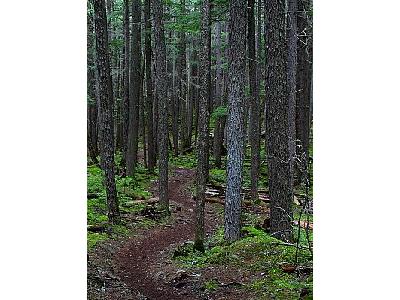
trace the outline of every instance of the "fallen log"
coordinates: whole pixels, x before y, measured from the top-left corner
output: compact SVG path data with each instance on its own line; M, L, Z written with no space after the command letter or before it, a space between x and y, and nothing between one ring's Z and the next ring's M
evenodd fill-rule
M223 205L225 204L225 202L219 198L215 197L207 197L205 201L211 203L217 203ZM252 202L247 200L242 200L242 205L249 206L253 205L252 204Z
M95 232L105 232L107 228L106 229L106 225L88 225L87 227L87 231L93 232L97 233Z
M123 203L122 205L126 207L130 207L139 204L154 204L159 202L159 198L157 197L153 197L153 198L141 200L134 200Z
M93 199L98 197L100 196L96 193L87 193L87 199Z

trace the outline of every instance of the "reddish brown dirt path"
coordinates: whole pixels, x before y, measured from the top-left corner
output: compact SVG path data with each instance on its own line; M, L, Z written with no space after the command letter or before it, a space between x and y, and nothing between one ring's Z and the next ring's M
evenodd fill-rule
M129 239L120 249L115 255L116 272L119 278L132 290L139 291L141 295L144 295L144 299L155 300L162 300L201 299L193 289L182 288L182 286L171 284L171 273L176 274L171 258L171 249L175 248L180 244L186 241L193 240L194 226L194 212L195 204L190 192L190 188L195 178L195 171L186 169L176 169L173 176L169 181L169 195L170 203L176 207L172 210L172 220L169 225L159 226L145 231L142 236ZM215 212L211 207L207 205L205 217L206 230L207 234L217 227L218 219Z

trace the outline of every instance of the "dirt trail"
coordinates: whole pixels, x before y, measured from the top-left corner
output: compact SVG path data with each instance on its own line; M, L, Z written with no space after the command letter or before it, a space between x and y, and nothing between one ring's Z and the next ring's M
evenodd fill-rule
M176 207L172 210L173 223L164 226L160 225L144 232L142 236L134 238L130 238L120 249L115 255L116 271L119 278L131 289L138 291L145 296L144 299L155 300L162 300L201 299L187 288L182 289L182 286L171 284L171 272L176 273L170 260L171 254L169 250L186 241L193 240L194 226L194 214L195 202L192 198L189 188L192 184L195 178L195 171L187 169L175 169L174 175L169 181L169 195L170 203ZM208 234L217 227L217 217L215 211L207 204L205 217L206 231Z

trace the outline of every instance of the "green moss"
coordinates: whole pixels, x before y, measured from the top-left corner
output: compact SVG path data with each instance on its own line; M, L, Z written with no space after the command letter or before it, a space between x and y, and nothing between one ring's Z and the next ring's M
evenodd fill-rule
M190 154L180 155L177 157L170 157L170 165L173 167L187 168L190 169L196 168L197 164L197 158L195 154L196 153L188 153Z
M135 176L131 177L124 177L116 176L116 181L117 193L120 206L120 211L126 213L137 213L144 209L146 205L143 203L135 203L134 199L146 199L152 196L148 190L152 180L155 180L157 175L148 173L144 166L138 165L136 171ZM88 194L91 194L90 199L87 199L87 225L98 225L107 224L108 220L107 213L107 204L106 193L103 181L104 176L102 171L98 166L94 165L87 168L87 184ZM107 233L97 233L87 232L87 238L88 248L91 249L100 241L129 234L130 230L127 226L123 224L110 226L107 230ZM155 225L155 221L145 219L135 225L138 227L150 227ZM122 157L116 157L118 163Z
M204 283L204 289L209 291L213 291L217 289L218 287L218 282L213 279L205 282Z
M294 263L296 250L295 247L282 245L280 241L272 237L266 233L251 226L243 227L243 231L247 236L233 243L228 244L223 241L223 229L220 229L209 243L212 247L205 251L205 253L195 252L190 253L186 256L176 258L183 267L190 268L203 268L212 265L230 266L239 269L249 271L254 274L262 274L261 276L256 276L254 280L242 287L255 293L264 299L297 299L302 289L306 288L310 290L312 295L312 275L302 276L297 276L296 273L285 273L280 266L284 263ZM312 257L308 251L303 249L298 252L299 265L308 265L312 264Z
M109 236L105 233L96 233L88 232L87 235L87 243L88 249L91 249L100 241L106 240L108 237Z

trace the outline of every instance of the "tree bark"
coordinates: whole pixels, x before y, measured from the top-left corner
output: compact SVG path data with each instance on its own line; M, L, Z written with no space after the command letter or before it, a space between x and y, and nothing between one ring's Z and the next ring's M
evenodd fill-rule
M168 60L167 67L168 68L167 73L172 75L171 80L172 78L172 83L169 91L171 104L170 106L171 110L172 122L172 128L173 150L174 156L178 157L179 153L179 128L180 102L179 95L176 89L179 81L177 79L177 64L176 57L174 51L171 46L170 53L170 59ZM173 44L175 39L175 34L170 30L169 35L170 44Z
M310 13L311 9L311 0L299 0L299 4L297 17L298 31L298 39L297 44L298 54L297 77L296 112L296 139L297 145L296 150L296 154L300 159L302 165L301 169L307 170L309 157L310 119L311 114L310 111L311 107L312 85L312 18Z
M168 185L168 119L167 96L166 52L164 29L163 10L163 2L160 0L152 0L154 19L155 52L156 82L156 93L158 101L159 119L158 138L159 160L159 193L160 203L165 210L169 212Z
M266 17L266 40L267 58L266 81L265 85L266 91L266 99L268 99L268 108L266 118L266 123L267 132L266 136L267 156L269 175L269 187L271 202L271 234L277 238L286 241L290 241L292 236L292 230L291 226L292 214L291 206L293 199L293 190L291 168L291 161L289 146L289 139L290 137L288 119L289 113L287 63L286 22L286 0L269 0L265 1Z
M201 251L204 251L204 218L205 196L206 185L208 170L208 133L209 113L210 83L211 61L211 29L210 25L211 21L210 16L210 4L209 0L203 0L201 8L202 13L201 22L200 58L200 86L199 109L198 136L197 142L198 160L196 178L197 182L196 197L196 219L195 242L195 248Z
M96 45L96 55L99 78L100 111L101 113L101 124L100 128L101 146L100 152L101 158L101 165L105 174L105 183L107 196L108 216L109 222L113 224L120 222L120 216L115 179L113 127L112 81L110 71L110 64L108 47L107 21L105 4L104 0L93 0L94 5L95 19Z
M179 86L179 94L181 106L180 112L181 114L180 120L181 120L180 128L181 148L181 152L190 147L190 141L188 135L188 125L187 127L188 119L188 107L187 86L188 78L187 74L186 55L186 35L184 31L179 32L178 72ZM186 15L186 5L185 0L180 0L181 10L181 15L184 16Z
M255 21L254 14L255 0L248 0L248 54L249 72L250 94L250 130L249 134L251 149L251 170L250 174L251 180L251 199L254 203L258 198L258 182L260 158L260 136L259 117L260 113L259 94L258 71L256 59Z
M217 21L216 26L216 86L215 90L216 106L221 106L223 103L223 86L222 65L222 52L221 54L222 49L221 36L221 23ZM214 138L213 153L215 161L215 168L221 168L221 155L223 135L222 118L217 118L214 131Z
M198 98L198 60L197 49L195 45L196 40L195 37L192 37L192 49L190 62L191 66L190 74L189 97L188 120L188 133L189 145L191 145L192 138L193 132L193 127L197 128L197 123L197 121L193 118L193 114L196 113L196 108L195 103Z
M288 15L287 13L288 30L287 34L288 40L288 70L287 74L288 78L288 90L289 118L288 122L289 130L289 153L291 161L290 166L292 169L294 166L294 160L296 152L296 147L295 138L296 132L295 125L295 121L296 91L296 78L297 56L297 22L296 17L297 13L297 0L288 0ZM294 173L294 169L290 171L292 178Z
M95 78L95 71L94 50L94 31L93 16L89 14L87 16L87 43L88 47L87 54L87 78L88 82L87 87L87 132L87 141L88 153L90 158L93 163L97 164L98 162L97 156L99 152L98 150L97 139L98 135L97 128L97 110L98 112L95 87L96 83Z
M139 130L139 108L140 96L141 58L141 0L133 0L132 3L132 42L131 40L132 60L130 82L130 97L129 114L130 112L129 121L128 142L126 162L127 174L129 176L133 176L137 161Z
M123 92L122 119L123 117L122 126L122 144L123 160L122 165L125 165L126 161L127 149L128 137L129 115L129 101L130 101L129 97L130 89L129 91L130 83L129 77L130 73L130 47L129 12L129 0L124 0L124 61L124 77Z
M145 36L145 50L146 84L146 100L147 122L147 132L148 136L147 140L148 144L148 170L153 173L156 162L156 155L154 142L153 125L153 89L151 69L152 68L152 64L151 33L150 10L150 0L145 0L144 3Z
M246 32L247 10L247 0L230 0L229 31L229 46L228 69L228 117L227 144L228 148L227 167L227 182L225 208L225 228L224 236L227 241L234 241L240 238L241 191L243 160L244 155L243 151L244 129L245 83L246 73Z

